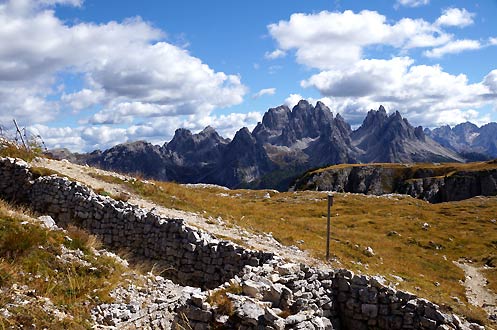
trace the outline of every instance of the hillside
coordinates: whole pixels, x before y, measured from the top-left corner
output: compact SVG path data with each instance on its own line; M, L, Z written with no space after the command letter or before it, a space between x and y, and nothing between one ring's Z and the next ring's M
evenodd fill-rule
M488 288L497 293L497 280L495 266L496 231L497 197L478 197L458 202L431 204L403 195L365 196L360 194L336 193L333 211L332 226L332 267L343 267L367 274L381 274L398 287L415 293L481 322L486 318L480 309L472 304L482 307L484 303L468 300L471 292L462 284L466 273L454 262L459 261L474 268L488 279ZM247 246L265 247L278 251L292 259L302 260L297 250L284 247L296 246L320 260L324 258L326 218L326 194L308 191L281 193L275 191L227 190L222 187L198 185L184 185L153 181L140 181L98 170L61 162L49 161L38 164L71 175L86 172L96 182L106 182L107 189L116 189L114 193L125 190L138 203L152 202L159 212L166 214L181 214L190 223ZM364 251L371 246L375 256L367 256ZM187 216L179 211L191 212L201 216ZM484 283L479 283L478 288L488 290ZM309 263L319 264L323 262L306 259Z
M118 326L117 320L124 318L144 317L143 313L150 313L151 319L156 311L142 309L157 298L173 300L180 296L179 287L167 280L161 279L150 273L145 275L140 268L129 266L127 261L102 248L102 243L98 238L79 228L70 226L65 230L56 226L50 217L36 217L32 213L18 209L0 200L0 329L78 329L101 328L109 326ZM172 313L161 306L156 309L164 315L163 319L172 318ZM148 297L139 294L139 290L145 290L149 293ZM133 301L133 309L129 308L130 301Z
M34 185L42 184L43 196L52 194L49 182L66 185L61 191L74 188L77 196L83 195L82 203L103 203L104 210L110 210L106 204L129 215L131 209L150 218L160 213L169 218L182 218L186 220L177 230L190 230L187 226L202 228L220 238L229 239L245 246L270 251L285 258L324 269L329 269L337 276L350 276L348 271L333 272L336 268L346 268L360 274L380 275L390 288L406 290L440 305L442 310L451 311L464 316L470 321L485 324L490 330L497 325L487 318L495 314L497 283L495 268L497 197L480 197L458 202L431 204L402 195L369 196L345 193L336 193L332 217L332 260L329 264L323 260L324 254L326 219L326 193L309 191L281 193L275 191L229 190L223 187L207 185L188 185L142 180L67 162L36 158L32 163L32 172L39 176ZM187 238L185 257L212 244L223 246L217 239L207 244L205 233L181 235ZM151 209L153 213L145 213L127 204L96 195L69 181L45 176L54 173L88 184L101 196L110 196ZM238 322L246 317L238 312L244 305L238 297L239 290L234 287L220 290L233 290L236 294L229 297L234 305L230 307L238 316L232 322ZM252 273L240 283L246 295L260 280L261 273ZM88 222L89 211L79 212L81 224L94 228L93 222ZM203 295L201 299L209 299L214 304L226 304L222 297ZM199 248L192 248L191 238L201 237ZM346 304L339 304L340 313L350 312ZM354 284L364 283L360 276L353 275ZM186 311L196 322L200 322L192 312L190 305ZM119 225L118 217L103 217ZM306 278L313 275L312 270L304 267ZM148 240L133 240L143 247ZM132 225L127 233L142 229ZM104 241L115 242L104 234ZM118 238L122 236L121 229L115 232ZM62 193L60 199L73 194ZM209 317L217 313L215 306ZM267 273L269 265L261 267ZM152 253L145 249L141 249L144 254ZM159 224L152 224L146 232ZM116 244L108 245L115 250ZM294 322L289 318L283 322ZM324 320L312 319L318 323Z
M344 164L332 166L310 171L296 180L293 188L297 190L310 190L348 192L378 195L396 193L405 194L434 203L463 200L476 196L497 196L497 160L483 162L476 162L463 164L459 163L401 164Z

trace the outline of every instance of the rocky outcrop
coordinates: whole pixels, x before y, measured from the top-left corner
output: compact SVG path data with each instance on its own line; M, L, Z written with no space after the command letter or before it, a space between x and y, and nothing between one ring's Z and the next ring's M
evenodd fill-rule
M341 165L307 173L295 182L295 190L313 190L347 192L379 195L393 193L407 194L434 203L462 200L481 195L486 196L497 196L497 164L493 161L489 161L487 169L469 171L459 170L452 167L437 166L427 167L412 165L363 165L345 166Z

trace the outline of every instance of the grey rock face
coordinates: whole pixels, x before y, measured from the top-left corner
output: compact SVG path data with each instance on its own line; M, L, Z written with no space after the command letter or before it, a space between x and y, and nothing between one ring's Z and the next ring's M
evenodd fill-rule
M449 125L432 130L426 129L425 133L443 146L451 149L461 154L471 160L484 160L497 157L497 123L490 123L483 126L479 127L469 122L455 125L452 129Z
M405 162L438 161L461 161L464 159L453 152L444 148L434 141L426 137L421 127L414 128L410 123L397 112L388 116L384 108L381 105L378 111L371 110L361 126L351 134L352 144L360 150L358 158L362 163L379 162Z
M476 196L497 196L497 170L467 171L460 171L446 175L441 175L431 170L413 170L410 166L393 168L369 165L363 166L353 166L331 169L318 172L312 172L303 176L296 181L295 188L299 190L315 190L360 193L378 195L394 193L406 194L435 203L467 199Z

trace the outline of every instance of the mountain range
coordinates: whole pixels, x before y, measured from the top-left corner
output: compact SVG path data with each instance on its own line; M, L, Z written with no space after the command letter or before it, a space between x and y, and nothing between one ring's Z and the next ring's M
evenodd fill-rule
M340 114L335 115L320 101L314 106L303 99L291 109L283 105L268 110L251 133L246 127L239 130L232 140L223 138L210 125L196 135L184 128L177 129L172 141L159 146L142 141L120 144L104 151L96 151L85 154L73 154L65 150L54 150L51 155L56 158L66 158L75 162L126 173L138 173L148 178L185 183L211 183L229 187L270 188L286 190L295 177L310 169L334 164L384 162L390 163L435 162L463 162L467 160L497 158L497 123L490 123L480 128L468 122L451 128L446 126L431 130L413 126L398 112L388 114L383 106L369 111L361 126L353 130Z

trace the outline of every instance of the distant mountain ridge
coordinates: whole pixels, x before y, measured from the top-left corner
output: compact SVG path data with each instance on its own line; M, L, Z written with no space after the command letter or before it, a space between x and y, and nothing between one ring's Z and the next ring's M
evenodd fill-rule
M459 153L470 160L484 160L492 158L497 158L497 123L493 122L480 127L479 127L472 123L467 122L456 125L452 128L447 125L433 130L425 129L425 133L443 146Z
M89 154L77 155L66 152L52 152L55 157L63 157L78 162L116 171L141 174L146 177L183 183L210 183L222 185L232 188L239 187L287 189L292 180L309 169L342 163L401 162L463 162L466 158L483 157L497 157L496 137L497 133L497 124L491 123L480 128L467 125L461 128L444 127L433 130L414 127L398 112L388 115L384 107L369 111L361 126L354 131L339 113L335 115L320 101L314 106L303 99L291 109L284 105L269 109L252 132L245 128L240 129L232 140L223 138L210 125L196 135L184 128L177 129L172 140L162 146L157 146L141 141L121 144L104 151L95 151Z

